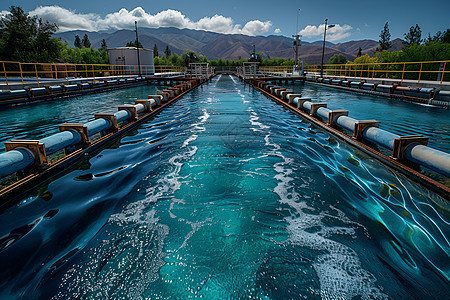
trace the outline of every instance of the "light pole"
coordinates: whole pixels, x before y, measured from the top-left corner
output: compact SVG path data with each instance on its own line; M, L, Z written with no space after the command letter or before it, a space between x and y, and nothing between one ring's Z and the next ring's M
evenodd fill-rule
M293 37L295 38L294 45L295 58L294 65L294 71L298 71L298 49L299 43L298 26L298 18L300 10L301 9L298 9L297 14L297 19L296 34L291 37Z
M137 25L137 21L135 21L135 25L136 41L137 57L138 61L139 75L140 78L141 76L141 68L140 63L139 46L138 36Z
M323 46L322 56L321 65L321 77L323 77L323 64L324 56L325 46L326 32L327 28L332 28L336 26L334 24L330 25L327 26L327 23L328 19L325 19L324 37Z

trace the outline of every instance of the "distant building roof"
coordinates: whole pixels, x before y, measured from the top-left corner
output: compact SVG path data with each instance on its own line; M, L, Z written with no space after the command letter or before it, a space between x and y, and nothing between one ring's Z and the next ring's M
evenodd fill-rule
M135 47L118 47L116 48L110 48L106 50L136 50L137 48ZM153 53L153 50L142 48L138 48L140 49L146 51L152 51Z

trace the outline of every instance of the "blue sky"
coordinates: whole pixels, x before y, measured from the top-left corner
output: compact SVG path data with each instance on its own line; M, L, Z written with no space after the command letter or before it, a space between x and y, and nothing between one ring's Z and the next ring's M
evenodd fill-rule
M326 0L320 1L289 1L285 0L271 1L218 0L200 1L173 0L169 1L158 0L136 1L100 0L96 1L82 0L39 1L31 0L5 0L0 5L0 11L7 11L11 5L20 6L26 11L58 24L61 30L83 29L93 31L123 29L131 29L136 19L141 27L161 27L172 26L182 28L200 29L225 33L241 33L251 35L267 35L274 34L290 36L296 33L297 12L299 8L299 30L305 41L314 41L322 39L324 18L328 18L330 24L336 24L336 27L327 31L327 40L337 43L353 40L368 39L378 40L380 32L388 20L391 35L391 39L402 38L409 28L417 23L422 28L422 36L426 37L428 33L435 34L438 29L442 31L450 27L450 0L408 1L335 1Z

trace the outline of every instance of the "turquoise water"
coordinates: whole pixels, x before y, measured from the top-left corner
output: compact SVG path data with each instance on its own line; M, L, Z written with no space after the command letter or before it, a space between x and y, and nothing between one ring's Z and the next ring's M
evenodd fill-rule
M59 131L58 126L63 123L76 122L84 123L94 119L94 114L100 112L116 112L119 105L134 103L134 100L141 99L146 99L149 94L155 94L157 90L163 90L165 86L144 85L125 89L117 89L106 92L65 98L61 98L17 105L0 107L0 151L4 151L5 148L3 143L12 139L38 139L43 138Z
M109 148L89 155L58 178L45 183L18 199L18 204L2 212L0 218L0 299L128 299L189 298L226 299L256 298L287 299L293 298L320 299L446 298L449 284L449 207L444 200L317 128L232 77L222 76L191 92Z

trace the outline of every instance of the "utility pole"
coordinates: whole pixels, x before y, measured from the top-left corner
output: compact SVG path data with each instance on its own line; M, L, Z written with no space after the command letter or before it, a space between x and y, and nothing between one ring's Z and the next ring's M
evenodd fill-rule
M135 25L136 41L137 57L138 61L139 75L140 78L141 76L141 69L140 60L139 47L138 34L137 25L137 21L135 21Z
M298 33L298 20L300 9L298 9L297 14L297 21L296 30L296 34L291 37L293 37L295 38L294 45L293 43L294 47L295 58L294 61L294 70L292 71L298 71L298 55L299 37L300 37Z
M324 56L325 46L326 32L327 28L332 28L336 26L333 24L327 26L327 23L328 19L325 19L324 35L323 48L322 54L321 67L321 72L320 76L323 77L323 66Z

